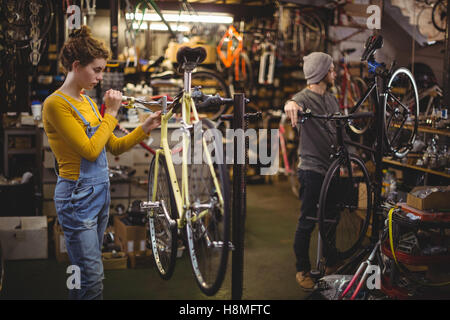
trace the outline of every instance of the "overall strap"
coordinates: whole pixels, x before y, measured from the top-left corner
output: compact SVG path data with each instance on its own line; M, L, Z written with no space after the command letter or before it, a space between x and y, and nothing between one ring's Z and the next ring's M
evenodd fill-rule
M90 124L86 120L76 108L76 107L67 100L64 96L60 95L61 94L54 93L54 95L58 96L64 99L72 108L78 115L81 119L83 121L84 125L89 126Z
M102 119L101 119L97 109L94 105L90 97L86 95L83 95L89 102L93 110L100 122L102 122Z

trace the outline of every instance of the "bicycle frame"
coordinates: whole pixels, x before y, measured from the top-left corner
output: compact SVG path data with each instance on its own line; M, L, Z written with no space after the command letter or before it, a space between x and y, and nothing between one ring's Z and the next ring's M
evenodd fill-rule
M162 153L166 159L168 171L175 201L179 216L177 220L177 225L179 229L184 227L188 219L193 222L203 217L209 211L205 209L190 219L190 213L192 209L192 205L189 199L188 160L188 156L190 139L188 129L200 122L197 111L189 89L189 92L184 92L182 99L182 117L183 121L182 150L182 172L181 187L179 185L172 157L172 151L169 146L168 139L168 124L169 120L173 115L173 108L167 112L166 107L165 99L163 99L163 113L161 119L161 128L160 149L156 150L155 171L153 188L152 201L156 201L157 179L159 171L159 157ZM224 201L220 186L212 164L212 160L209 153L206 153L206 160L213 178L214 185L218 193L220 212L223 216L224 208ZM203 150L207 150L206 140L202 136L202 144ZM191 122L191 112L195 120ZM186 216L189 211L189 217Z

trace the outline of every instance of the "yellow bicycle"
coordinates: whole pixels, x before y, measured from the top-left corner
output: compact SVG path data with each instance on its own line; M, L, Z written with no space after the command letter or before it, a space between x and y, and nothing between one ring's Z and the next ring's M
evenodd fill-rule
M163 279L169 279L174 272L179 236L187 245L194 274L201 290L207 295L214 295L219 289L224 279L229 251L232 246L230 242L230 189L229 176L223 156L223 147L222 140L208 133L214 128L213 122L207 119L200 120L194 100L194 96L204 99L196 106L208 107L232 103L233 99L227 99L216 96L205 96L198 90L191 90L191 71L206 58L205 49L182 47L178 52L177 56L180 67L184 70L184 90L171 102L167 102L167 97L163 97L158 101L145 101L132 99L132 103L137 102L144 105L158 105L162 106L161 136L160 147L156 152L150 165L147 201L141 203L141 208L148 211L149 232L153 255L158 272ZM182 112L181 130L182 146L179 152L169 147L168 134L168 126L169 120L181 106ZM181 163L181 182L177 177L174 162L176 155Z

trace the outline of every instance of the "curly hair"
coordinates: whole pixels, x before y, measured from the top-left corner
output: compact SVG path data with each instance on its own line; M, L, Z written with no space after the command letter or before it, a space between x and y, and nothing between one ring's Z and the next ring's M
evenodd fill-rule
M84 24L80 29L76 30L69 35L69 39L65 42L60 52L59 58L64 69L67 72L71 71L73 62L78 60L83 67L87 65L97 58L103 58L106 60L110 58L111 52L104 42L93 37L90 28Z

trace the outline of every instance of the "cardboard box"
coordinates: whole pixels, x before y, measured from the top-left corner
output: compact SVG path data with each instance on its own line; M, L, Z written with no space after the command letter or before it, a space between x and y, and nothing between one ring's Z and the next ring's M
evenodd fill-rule
M58 220L56 217L53 229L53 233L55 245L55 256L58 262L63 263L70 262L67 250L65 243L65 240L62 228L61 227L58 222Z
M122 250L127 253L134 252L145 251L146 249L147 234L145 226L129 225L126 224L124 218L120 216L114 216L115 243L121 246Z
M414 188L407 196L407 204L412 207L421 210L450 210L450 186L420 186ZM426 190L430 192L423 196L418 195L417 192Z
M153 266L153 262L152 251L148 249L144 251L130 252L128 253L130 265L130 268L141 268L139 267L147 268Z
M48 259L48 244L47 221L47 217L43 216L39 216L37 217L0 217L0 240L2 244L4 259L9 260L36 259Z
M128 258L125 252L118 252L114 255L110 252L103 252L102 254L102 258L103 266L104 270L113 270L126 269L127 267L127 262Z

